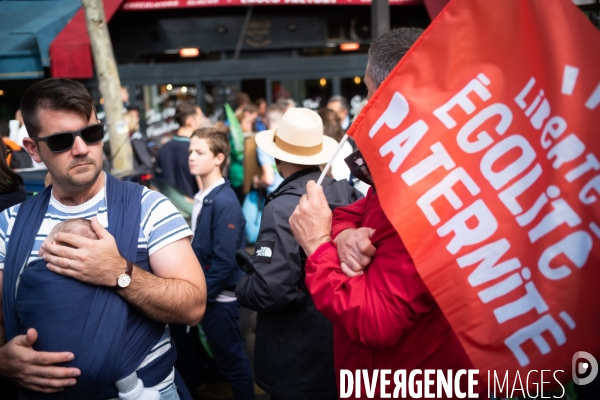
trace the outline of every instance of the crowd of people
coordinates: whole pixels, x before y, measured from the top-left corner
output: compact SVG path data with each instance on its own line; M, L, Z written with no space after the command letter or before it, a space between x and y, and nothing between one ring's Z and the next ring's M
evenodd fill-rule
M175 366L177 341L192 330L204 338L219 371L230 383L234 399L254 399L254 382L274 399L326 400L339 398L340 370L433 369L456 370L473 368L461 344L420 277L406 249L381 208L373 182L366 176L354 176L344 159L362 155L348 142L334 159L332 168L319 187L315 183L351 122L348 103L342 96L331 97L326 108L315 111L297 107L286 99L273 104L240 95L235 112L236 119L213 124L195 104L184 102L177 107L178 132L158 151L155 163L157 173L187 196L193 206L191 228L170 201L162 194L132 183L121 181L102 171L104 131L95 111L92 97L81 83L65 79L48 79L32 85L22 97L21 111L27 135L21 144L34 162L46 164L53 185L24 203L23 181L7 167L7 147L0 145L0 200L5 211L0 214L0 271L3 313L0 317L0 375L18 385L20 399L192 399L191 394ZM401 28L386 33L371 44L365 78L369 99L422 32L418 28ZM243 157L246 185L229 179L235 132L237 128L256 149ZM240 306L257 312L253 373L239 326ZM139 114L127 112L133 142L139 129ZM258 208L259 224L243 210L249 201ZM254 249L249 261L238 261L241 253L253 242ZM91 220L75 229L64 226L68 220ZM147 157L138 157L137 164L149 166ZM254 235L246 228L253 223L258 226Z
M173 326L172 330L181 352L193 351L190 341L196 340L198 328L205 334L217 367L229 382L235 399L254 399L253 377L239 326L240 306L257 312L255 359L256 382L274 398L289 398L297 395L298 389L278 383L276 376L293 376L297 361L276 370L266 366L280 363L273 355L272 345L280 340L277 327L291 317L284 310L292 303L299 303L295 324L304 324L311 337L303 337L302 330L284 339L288 348L280 350L290 361L305 358L305 370L313 362L307 355L312 354L324 362L312 370L314 388L298 388L328 398L335 398L335 387L331 323L311 305L310 296L297 291L302 287L303 265L306 260L301 249L295 242L287 222L308 181L317 179L349 125L349 109L347 101L342 96L335 96L318 112L296 107L293 101L284 98L269 106L262 98L253 103L247 94L241 93L236 98L235 119L212 124L195 103L183 102L177 107L175 117L180 127L172 139L161 147L156 157L157 175L178 189L192 202L191 225L194 235L192 246L203 268L207 284L207 308L200 327ZM346 143L335 159L323 184L331 195L330 203L333 208L350 204L364 196L354 186L350 170L343 160L353 152L351 143ZM226 179L232 157L232 136L237 124L245 139L244 180ZM255 245L252 273L243 274L236 261L236 253L249 245ZM308 157L280 151L279 140L302 151L311 142L324 144L319 154ZM296 343L312 343L313 351L298 347ZM192 387L195 381L184 373ZM272 256L260 256L266 252L271 252ZM265 259L269 265L264 269Z

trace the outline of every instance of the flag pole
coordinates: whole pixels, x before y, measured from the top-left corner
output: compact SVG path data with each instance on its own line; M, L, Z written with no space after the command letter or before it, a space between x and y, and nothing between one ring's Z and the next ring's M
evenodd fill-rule
M322 172L317 182L317 186L321 185L324 178L330 168L333 161L341 149L341 147L345 144L349 137L346 133L339 143L329 160Z

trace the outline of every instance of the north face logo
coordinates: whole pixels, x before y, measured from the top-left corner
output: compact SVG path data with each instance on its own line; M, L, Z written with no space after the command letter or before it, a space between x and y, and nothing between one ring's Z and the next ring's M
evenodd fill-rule
M355 162L358 166L362 166L364 163L363 159L361 158L359 158L355 160Z
M272 257L272 250L268 247L261 247L258 251L257 249L256 255L262 257Z

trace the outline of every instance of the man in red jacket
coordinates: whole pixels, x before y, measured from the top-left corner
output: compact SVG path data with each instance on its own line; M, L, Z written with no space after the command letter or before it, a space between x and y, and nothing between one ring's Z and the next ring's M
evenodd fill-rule
M407 375L416 370L423 371L416 379L424 381L423 372L427 369L459 371L474 368L457 337L421 278L401 239L383 212L374 187L369 190L367 197L349 206L336 209L332 217L321 188L309 181L306 194L289 220L295 238L307 254L306 270L306 283L316 306L334 324L334 357L340 395L348 393L348 375L340 388L341 370L350 370L355 384L359 375L362 397L366 395L363 376L355 370L366 370L372 379L374 370L391 369L389 393L394 389L393 371L406 370ZM365 78L369 98L423 31L413 28L402 28L384 34L371 44ZM460 380L461 391L467 394L467 378L463 375ZM381 394L377 383L376 398ZM351 395L360 398L355 389ZM409 393L408 398L421 397Z

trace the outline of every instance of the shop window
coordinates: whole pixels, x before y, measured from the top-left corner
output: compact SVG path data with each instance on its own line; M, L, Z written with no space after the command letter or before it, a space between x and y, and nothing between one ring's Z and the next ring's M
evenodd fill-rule
M146 134L149 139L158 141L175 133L179 127L174 117L176 108L181 102L186 101L196 104L198 103L197 99L198 91L195 85L191 84L174 84L166 83L159 85L144 85L143 89L145 110L146 128Z
M202 82L205 94L203 100L206 115L210 117L213 121L225 119L223 106L226 101L232 108L236 109L236 99L241 90L239 81L235 81L208 81Z
M308 80L273 81L271 87L273 100L276 101L280 99L292 99L298 107L310 108L315 110L326 105L328 100L332 95L332 82L330 78L323 78Z
M349 101L351 118L356 117L366 103L367 93L367 89L364 83L362 75L349 78L343 78L340 80L341 94L343 96Z

